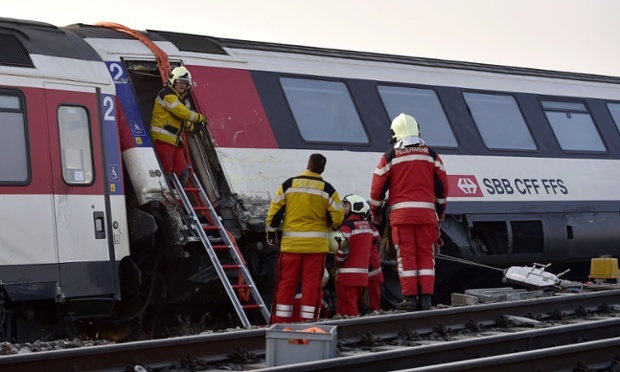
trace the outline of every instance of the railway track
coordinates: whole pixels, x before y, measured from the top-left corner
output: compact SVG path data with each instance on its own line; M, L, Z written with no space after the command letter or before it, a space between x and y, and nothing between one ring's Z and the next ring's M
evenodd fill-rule
M534 351L544 354L561 351L560 347L567 348L569 355L579 355L579 351L568 348L587 347L595 341L604 354L597 356L599 363L609 363L615 359L614 349L620 354L618 334L620 318L608 318L541 329L522 331L508 334L488 335L463 340L394 349L387 346L383 351L376 347L373 352L295 365L306 370L354 369L379 370L414 368L440 368L434 364L440 363L446 368L466 368L465 363L479 362L491 358L508 358L512 364L520 354L531 359ZM122 370L135 363L154 368L195 364L216 366L220 363L232 363L252 369L264 367L264 361L258 359L265 354L266 329L252 329L159 340L97 346L85 348L0 357L0 370L5 371L36 370L44 363L47 370L67 370L71 368L81 371ZM620 290L608 291L442 309L423 312L403 313L319 322L320 325L338 325L338 343L345 344L358 343L370 336L384 340L397 338L405 330L414 334L426 334L457 331L476 328L480 331L519 317L542 320L558 320L572 316L585 316L596 313L613 313L620 302ZM291 369L291 365L269 368L275 370ZM557 362L562 358L554 357L548 363ZM456 367L448 367L452 363L464 363ZM584 357L582 363L595 363ZM575 344L577 338L584 342ZM477 365L476 370L484 367Z

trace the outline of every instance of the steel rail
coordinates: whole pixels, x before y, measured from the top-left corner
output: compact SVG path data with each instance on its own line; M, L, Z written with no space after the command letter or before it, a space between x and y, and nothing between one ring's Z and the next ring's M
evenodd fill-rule
M226 361L228 356L239 350L264 356L266 344L266 328L258 329L206 334L168 339L154 340L88 347L84 348L4 356L0 356L0 370L8 372L40 367L42 362L52 370L73 368L84 371L124 368L133 361L152 367L166 365L184 358L191 354L195 358L207 361ZM593 312L620 302L620 289L598 292L487 304L441 309L436 309L429 311L372 316L349 319L322 321L315 325L338 325L338 340L346 342L358 342L366 335L370 333L384 339L395 338L404 328L419 334L431 333L436 325L442 325L448 330L464 329L468 323L474 322L488 326L495 325L496 321L506 315L540 318L560 317L578 312Z
M342 341L356 342L365 334L370 333L385 339L395 338L402 329L406 328L420 334L431 333L434 327L441 324L447 328L455 330L465 328L467 324L473 322L487 326L495 325L496 321L507 315L527 317L539 319L559 318L579 312L592 312L616 304L620 304L620 290L606 291L566 295L523 300L466 306L407 313L376 317L362 317L337 321L327 320L319 324L338 325L338 339Z
M401 370L413 372L439 372L460 371L495 372L499 370L503 372L546 371L614 371L620 361L618 357L620 350L620 336L608 339L586 342L573 345L559 346L554 348L510 354L425 367Z
M554 360L548 357L547 352L553 355L559 346L573 346L577 341L586 350L591 350L590 344L595 341L615 340L616 353L620 352L620 338L617 337L620 324L620 318L612 318L556 327L453 341L431 345L424 345L413 347L403 347L398 349L378 352L362 353L358 355L304 363L293 364L263 369L267 371L280 371L293 370L313 371L317 370L326 371L389 371L418 367L415 371L427 371L440 371L481 370L498 371L497 366L502 365L502 371L553 370L563 369L565 365L572 367L577 365L576 361L588 363L608 363L613 360L613 354L599 354L594 358L585 358L577 359L571 358L569 362ZM504 364L511 364L522 358L519 368L504 369ZM535 358L540 365L532 364L525 368L523 364ZM527 354L523 352L537 350L537 354Z

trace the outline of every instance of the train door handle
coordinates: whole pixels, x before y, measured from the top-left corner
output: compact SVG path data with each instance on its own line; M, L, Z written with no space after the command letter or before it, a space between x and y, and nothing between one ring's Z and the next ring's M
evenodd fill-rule
M95 238L98 239L106 239L104 213L100 211L96 211L94 212L93 213L94 222L95 234Z

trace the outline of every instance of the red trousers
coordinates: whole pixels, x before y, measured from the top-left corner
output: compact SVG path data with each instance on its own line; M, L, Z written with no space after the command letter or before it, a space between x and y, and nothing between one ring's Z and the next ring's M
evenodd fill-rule
M291 322L300 322L303 320L300 318L301 310L300 312L301 306L301 300L302 296L301 293L297 293L295 297ZM326 319L330 317L328 303L322 300L319 312L319 318Z
M337 281L335 286L336 290L337 298L336 314L339 314L343 316L356 316L361 314L358 308L358 300L362 294L365 286L351 286L342 284Z
M391 225L393 242L397 252L397 266L402 289L402 294L406 296L411 296L421 294L433 294L435 277L433 244L436 240L437 228L435 224L403 224L403 225Z
M298 283L301 281L301 293L300 314L299 316L302 321L317 320L321 308L322 294L322 281L324 270L326 255L325 253L310 254L300 254L284 252L279 252L276 263L276 279L275 290L270 323L284 323L292 321L295 296Z
M367 289L369 294L369 309L378 311L380 310L381 288L383 280L373 280L369 279L368 285Z
M181 171L189 169L185 158L183 147L175 146L165 142L154 140L154 146L158 154L164 173L169 174L175 172L179 178Z

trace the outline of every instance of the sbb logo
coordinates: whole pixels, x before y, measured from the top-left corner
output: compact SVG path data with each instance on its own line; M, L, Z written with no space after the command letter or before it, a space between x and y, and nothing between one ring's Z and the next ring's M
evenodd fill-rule
M449 197L482 197L483 195L482 191L477 181L475 176L471 175L448 175L449 191Z

